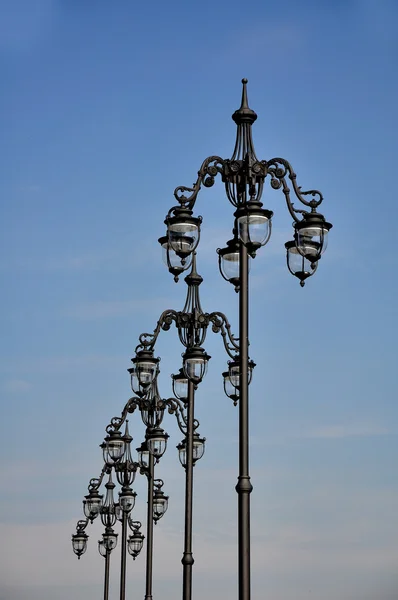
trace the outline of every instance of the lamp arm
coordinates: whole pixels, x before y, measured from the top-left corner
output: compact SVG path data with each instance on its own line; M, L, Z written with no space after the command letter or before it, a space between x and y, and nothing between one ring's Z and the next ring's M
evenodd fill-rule
M136 346L135 351L136 352L140 350L148 350L152 351L156 342L158 337L161 330L165 331L169 330L173 321L176 321L177 317L177 311L170 309L166 309L161 315L153 332L154 333L144 333L140 334L139 339L139 344Z
M89 522L89 520L87 517L85 520L81 520L77 521L76 528L76 532L77 534L82 533L84 532Z
M98 478L94 478L90 479L88 486L88 490L90 494L90 492L98 490L101 485L102 482L105 475L105 474L109 474L110 470L109 464L108 466L107 463L104 463L100 476Z
M131 531L135 532L140 530L141 526L141 522L139 521L132 520L131 515L128 515L128 524Z
M127 402L124 407L120 417L113 417L109 423L106 428L106 432L109 434L120 429L120 428L124 423L129 413L133 413L136 409L141 407L142 400L137 397L131 397Z
M209 314L208 319L212 324L212 331L215 333L221 333L225 349L230 358L234 358L239 351L239 339L231 331L231 326L226 316L222 312L216 311Z
M169 414L174 414L176 418L178 426L182 434L186 435L187 417L185 413L185 408L183 404L179 399L173 398L169 398L161 401L166 407L167 405Z
M266 165L267 173L271 178L270 184L273 189L282 189L285 196L287 207L295 222L300 221L298 214L306 213L306 210L296 209L290 197L290 190L286 181L286 175L291 181L295 195L302 204L313 209L317 208L323 201L323 196L321 192L317 190L312 190L302 191L301 186L297 186L296 175L291 164L285 159L279 157L275 157L268 161L262 161ZM311 200L307 200L304 196L311 196Z
M210 156L204 160L198 172L198 177L193 187L179 186L174 190L174 196L182 207L192 210L194 206L202 184L206 187L212 187L215 182L215 178L219 173L223 174L224 170L225 160L218 156ZM176 207L174 207L169 211L169 215L173 212ZM189 192L189 196L185 196L185 192Z

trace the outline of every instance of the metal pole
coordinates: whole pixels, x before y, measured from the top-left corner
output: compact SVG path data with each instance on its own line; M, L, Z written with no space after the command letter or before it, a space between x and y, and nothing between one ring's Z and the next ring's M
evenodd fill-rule
M106 549L105 560L105 566L104 587L104 600L108 600L109 596L109 578L110 558L110 551Z
M189 379L188 386L187 426L186 443L186 462L185 473L186 477L185 498L185 520L184 543L184 549L183 556L181 561L183 565L183 600L191 600L192 594L192 568L194 561L192 550L192 523L193 501L193 444L194 422L194 385Z
M240 282L239 305L239 337L240 359L239 392L239 474L236 489L238 496L238 574L239 600L250 600L251 587L250 582L250 494L252 490L249 473L249 431L248 408L248 281L248 254L246 246L241 242L240 247Z
M121 552L121 562L120 585L120 600L125 600L126 584L126 561L127 539L127 515L126 511L122 510L122 529Z
M152 600L152 582L153 560L153 507L154 477L154 456L149 452L149 461L147 477L148 483L147 519L146 556L146 585L145 600Z

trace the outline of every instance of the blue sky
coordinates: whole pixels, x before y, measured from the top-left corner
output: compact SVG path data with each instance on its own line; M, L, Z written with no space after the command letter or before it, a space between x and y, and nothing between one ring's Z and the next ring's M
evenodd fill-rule
M263 205L274 211L273 236L251 266L251 355L257 364L251 388L251 447L253 558L253 594L280 600L375 600L394 600L397 594L398 528L396 514L398 487L396 468L398 417L396 402L397 272L394 174L397 151L397 4L392 0L301 1L279 4L256 0L243 9L240 1L148 3L48 0L3 0L0 4L1 235L2 321L0 380L2 418L2 455L0 600L96 599L101 592L103 561L95 548L101 527L92 526L87 554L78 563L69 544L89 478L101 471L100 443L110 417L119 414L130 393L127 369L140 332L152 330L162 309L183 307L185 283L175 284L162 263L158 242L176 185L191 185L204 157L232 155L236 128L229 115L240 105L241 77L248 77L249 104L259 114L253 130L257 155L263 160L282 155L292 163L303 189L316 187L324 193L324 213L334 225L326 254L303 290L285 268L284 242L291 238L291 221L280 193L266 188ZM197 416L208 445L195 471L194 593L225 599L236 594L236 529L237 411L223 394L221 376L226 361L219 338L209 333L205 346L212 358L197 398ZM156 528L154 594L170 600L180 593L182 540L183 474L174 448L181 438L171 417L164 423L172 438L158 471L170 496L170 510ZM219 182L199 196L197 213L203 215L203 236L198 255L204 309L226 312L237 330L237 296L219 275L215 250L229 240L233 214ZM162 358L161 394L170 395L169 374L179 369L181 350L172 331L162 334L157 351ZM143 592L144 556L129 566L128 589ZM137 480L136 518L145 521L145 485ZM129 423L137 446L144 432L136 417ZM116 595L118 571L111 581Z

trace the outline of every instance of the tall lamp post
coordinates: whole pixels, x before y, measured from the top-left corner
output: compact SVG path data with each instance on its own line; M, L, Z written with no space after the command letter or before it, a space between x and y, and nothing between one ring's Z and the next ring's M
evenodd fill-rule
M249 340L249 301L248 286L249 260L254 259L258 250L268 242L271 234L272 211L264 208L261 201L265 181L268 176L272 189L281 189L285 197L287 208L293 220L293 240L285 243L288 270L304 285L307 278L314 274L321 257L326 248L328 233L332 226L317 210L323 199L322 194L316 190L303 191L296 181L296 174L288 161L278 157L267 160L259 160L256 155L252 138L252 126L258 116L248 105L247 92L247 79L243 79L241 107L231 115L237 126L236 142L232 157L227 159L212 155L204 160L198 172L198 177L193 187L179 186L173 192L178 204L170 209L165 220L167 232L159 241L163 248L165 261L176 282L183 272L189 268L199 242L202 218L192 215L201 186L212 187L219 173L224 184L227 198L234 207L233 236L222 249L218 249L220 271L223 278L230 282L239 294L239 351L235 365L236 395L239 399L239 471L236 489L238 496L238 570L239 600L249 600L251 591L250 576L250 495L252 488L249 472L249 394L250 364L248 352ZM295 196L303 207L298 209L293 203L287 179L289 179Z
M165 220L167 234L159 239L167 266L177 282L182 273L189 271L185 278L188 288L183 311L167 310L162 313L152 334L141 333L130 373L132 390L136 395L127 402L120 417L113 418L107 428L108 435L104 445L105 470L99 480L93 480L85 506L86 521L79 521L72 540L75 553L80 557L87 545L86 523L98 514L105 514L104 507L111 504L108 490L104 505L98 491L99 484L112 461L122 490L119 500L121 511L132 503L131 485L137 467L127 449L131 441L128 430L122 438L120 429L127 416L138 408L146 428L145 441L138 450L140 467L148 477L147 555L145 600L152 600L153 522L163 515L167 507L167 500L162 491L163 481L154 479L154 465L164 453L168 436L161 427L165 409L175 415L184 439L177 447L180 461L185 470L185 502L182 600L192 600L192 548L193 466L203 456L205 439L196 432L199 424L194 415L195 393L206 372L209 357L203 346L209 325L213 332L221 334L225 349L230 359L227 370L223 374L225 392L239 408L239 469L236 489L238 496L238 568L239 600L250 600L250 495L252 488L249 472L249 386L255 364L249 357L249 262L268 241L271 234L272 211L264 208L261 201L265 181L268 176L272 189L282 189L288 210L293 220L293 239L285 244L288 269L304 286L306 279L314 274L327 244L327 235L332 226L317 210L323 199L322 194L316 190L303 191L296 181L296 176L290 163L282 158L259 160L256 156L252 139L252 126L258 115L249 107L247 97L247 80L243 78L242 105L232 116L237 126L236 144L230 160L212 155L204 160L198 172L198 177L193 187L178 186L173 193L178 204L170 209ZM200 238L202 218L194 216L193 212L201 186L212 187L219 173L224 184L227 198L234 207L233 236L218 252L219 267L222 277L233 285L239 296L239 338L233 336L227 317L220 311L205 313L202 309L199 296L199 287L203 281L196 269L196 253ZM160 331L169 329L174 322L183 348L183 366L176 375L172 375L174 398L161 399L157 387L160 359L155 357L154 350ZM121 600L124 600L125 576L125 555L122 551ZM122 538L124 547L126 540L126 515L122 513ZM288 180L302 208L294 207ZM107 558L105 537L99 550ZM106 520L105 526L110 529L113 525Z

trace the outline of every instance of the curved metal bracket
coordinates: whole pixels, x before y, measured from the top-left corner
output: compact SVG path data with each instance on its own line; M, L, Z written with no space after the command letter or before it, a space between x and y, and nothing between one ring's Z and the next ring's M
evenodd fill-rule
M136 352L140 350L153 350L158 337L161 330L165 331L169 330L173 321L176 321L177 317L177 311L169 309L162 313L153 332L154 333L144 333L140 334L139 339L139 344L136 346L135 351Z
M290 198L290 190L286 182L286 175L291 181L295 195L302 204L312 209L317 208L323 200L323 196L319 190L312 190L302 191L301 186L297 186L296 175L291 164L284 158L276 157L268 161L263 161L271 178L270 184L273 189L282 189L285 196L287 207L295 222L300 220L297 214L305 214L307 211L295 208ZM304 196L311 196L312 200L307 200Z
M225 349L230 358L234 358L234 357L239 351L239 339L232 334L231 330L231 326L225 314L216 310L208 315L208 319L212 324L212 331L215 333L221 333Z
M98 490L101 485L102 482L105 475L110 473L111 467L105 463L104 464L99 478L91 478L88 485L88 489L89 493Z
M174 196L182 207L192 210L195 204L197 196L201 188L202 183L206 187L212 187L215 182L215 178L219 173L223 175L224 172L225 160L218 156L210 156L204 160L198 172L198 177L193 187L179 186L174 190ZM175 207L173 207L168 214L171 214ZM189 196L185 196L185 192L189 192Z
M124 407L120 417L113 417L108 425L107 424L106 431L109 435L110 434L120 429L120 428L124 423L129 413L133 413L136 409L136 408L140 408L142 401L143 400L137 397L131 397L127 402Z

